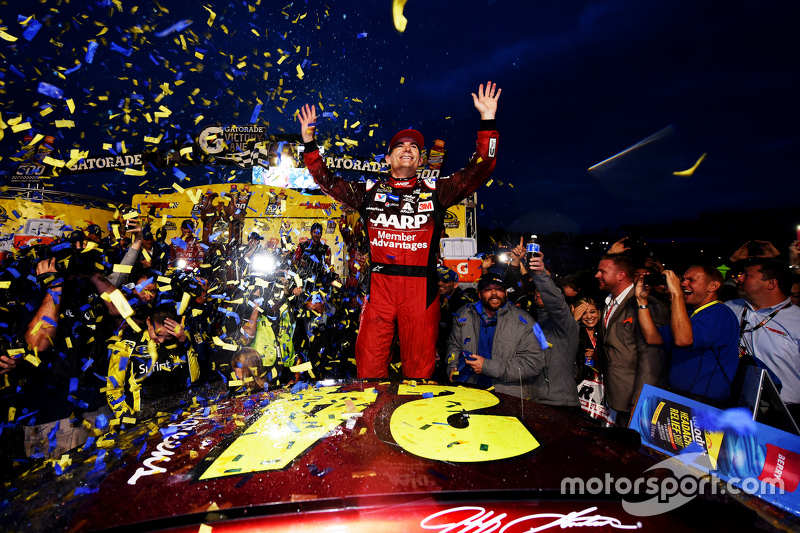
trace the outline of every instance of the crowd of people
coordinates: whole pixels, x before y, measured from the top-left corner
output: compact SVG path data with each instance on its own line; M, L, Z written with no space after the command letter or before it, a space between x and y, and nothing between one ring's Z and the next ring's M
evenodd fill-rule
M51 243L24 247L7 257L0 266L0 409L4 414L0 438L23 440L28 457L56 457L82 443L94 433L136 423L156 400L211 383L219 390L245 391L291 385L300 379L355 378L354 352L361 301L358 282L342 281L332 268L330 247L322 241L322 224L313 224L307 237L294 245L289 237L282 246L262 246L263 237L257 232L250 233L248 242L224 255L203 244L192 220L183 221L180 235L167 244L165 231L154 233L135 218L120 219L109 225L108 235L96 224L66 234ZM227 268L233 255L240 270L232 276Z
M494 168L498 138L494 119L501 90L490 82L471 95L481 118L474 154L465 168L438 180L422 179L418 173L425 140L417 130L402 130L388 144L391 175L383 181L346 181L326 166L315 142L316 110L307 104L298 112L306 166L323 191L362 216L353 229L339 221L346 248L347 278L341 279L331 267L331 249L322 239L323 226L316 223L298 244L282 230L280 243L264 246L257 230L243 246L209 247L191 218L181 223L181 235L167 243L163 227L153 235L146 216L130 211L108 226L108 236L95 224L53 242L21 248L0 265L0 412L8 413L0 438L19 438L28 457L55 457L101 433L138 422L161 400L211 382L241 392L296 385L300 380L402 377L492 387L499 392L626 426L644 384L654 385L720 408L737 404L743 374L749 366L767 370L792 416L800 416L800 281L792 272L798 265L798 242L792 244L787 262L769 242L746 243L729 258L737 266L725 277L715 266L687 264L685 270L669 271L656 257L632 258L622 238L599 260L591 287L577 276L557 276L548 270L543 253L520 243L512 248L507 266L492 255L484 257L478 284L461 288L458 274L443 265L438 253L445 211L487 182Z

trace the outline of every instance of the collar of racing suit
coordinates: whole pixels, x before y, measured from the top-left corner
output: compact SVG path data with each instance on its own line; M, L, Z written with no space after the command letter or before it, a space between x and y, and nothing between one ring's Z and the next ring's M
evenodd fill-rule
M419 181L416 175L406 179L397 179L390 175L386 181L388 185L394 188L411 188L416 186Z

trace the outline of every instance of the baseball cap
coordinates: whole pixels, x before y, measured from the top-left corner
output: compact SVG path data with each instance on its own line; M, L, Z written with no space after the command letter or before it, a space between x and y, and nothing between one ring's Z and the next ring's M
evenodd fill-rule
M458 282L459 280L458 274L450 268L442 266L438 266L437 271L438 277L444 282Z
M496 285L501 287L505 292L506 288L503 278L499 275L495 273L490 272L480 277L478 284L478 291L481 292L491 285Z
M96 224L90 224L86 229L86 233L99 236L103 231L102 230L100 226Z
M254 231L250 233L249 238L250 239L254 239L260 241L264 239L256 232Z
M153 234L151 230L149 229L144 229L142 232L142 239L145 240L152 240L153 238Z
M185 219L181 224L181 228L188 228L192 230L194 230L194 222L189 219Z
M424 147L424 137L420 132L412 129L407 129L399 132L394 136L390 142L389 147L390 153L397 144L406 140L413 140L418 146L421 151Z

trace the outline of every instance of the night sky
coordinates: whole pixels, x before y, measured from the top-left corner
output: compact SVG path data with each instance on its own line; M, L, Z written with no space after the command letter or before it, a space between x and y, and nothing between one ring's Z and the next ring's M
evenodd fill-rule
M0 3L0 112L5 123L20 116L34 131L2 129L0 171L13 170L25 133L57 134L57 155L66 160L72 147L102 155L104 143L122 142L133 152L155 148L143 138L162 135L159 150L188 139L208 124L248 124L259 97L263 104L257 120L271 133L298 132L292 115L302 103L321 103L339 116L320 120L318 138L342 136L360 143L348 153L367 157L385 153L384 143L401 128L412 127L422 130L428 145L441 138L449 150L446 172L457 170L472 153L479 118L469 94L490 79L503 88L497 115L501 138L492 186L479 190L480 224L516 230L590 232L623 224L658 223L724 209L796 208L798 191L796 158L800 150L798 32L800 5L797 1L753 2L681 2L616 0L595 2L517 2L497 0L434 3L409 0L404 12L409 22L404 34L394 30L391 1L326 1L207 3L189 1L53 2L37 3ZM147 177L89 174L67 185L76 192L125 200L134 193L171 186L172 179L151 172ZM659 138L612 160L592 175L587 169L659 132ZM28 42L22 24L31 14L43 26ZM61 100L36 92L42 80L64 91ZM185 29L160 38L156 34L187 18L194 22ZM704 152L708 154L691 177L676 177L672 173L690 168ZM92 64L86 63L86 47L93 38L99 45ZM222 180L218 174L181 183L184 187ZM146 122L163 105L171 116ZM55 120L74 120L75 128L56 128ZM73 98L76 110L70 114L64 99ZM170 93L156 100L166 82ZM216 15L211 27L207 5ZM46 105L54 111L41 117Z

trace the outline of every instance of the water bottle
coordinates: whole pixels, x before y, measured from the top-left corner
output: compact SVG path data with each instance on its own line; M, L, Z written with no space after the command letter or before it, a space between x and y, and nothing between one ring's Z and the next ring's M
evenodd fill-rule
M537 237L536 235L532 235L530 240L526 243L526 263L530 263L531 257L540 257L540 245L536 241Z

